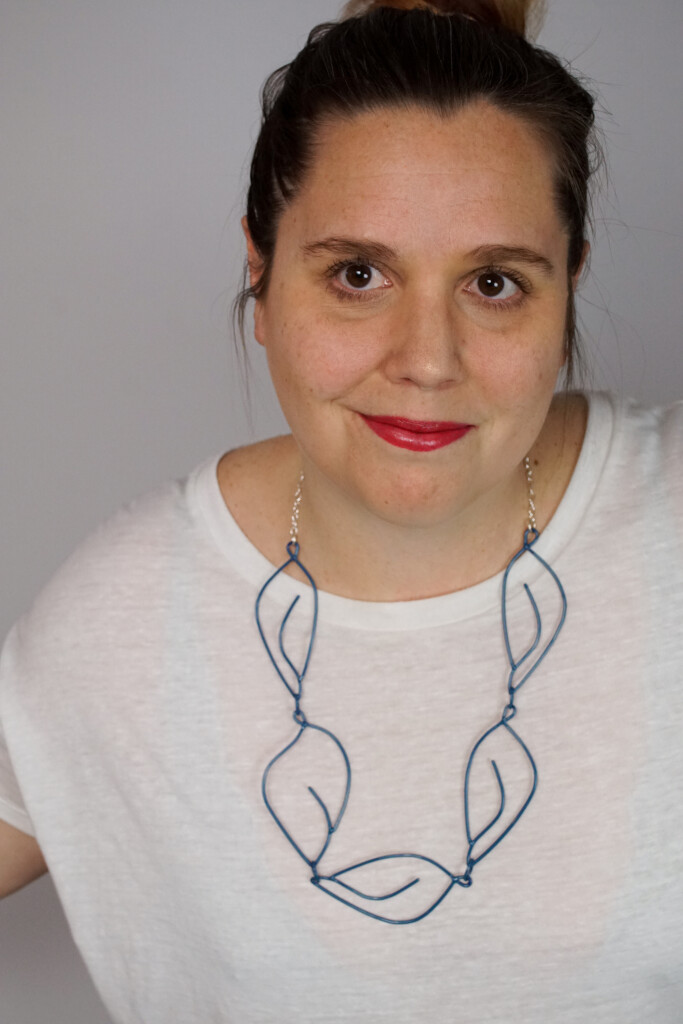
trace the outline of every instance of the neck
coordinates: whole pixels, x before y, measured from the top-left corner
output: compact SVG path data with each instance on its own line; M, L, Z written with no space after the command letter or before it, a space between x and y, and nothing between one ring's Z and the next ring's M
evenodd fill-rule
M299 538L302 561L314 578L319 589L358 600L377 601L417 600L468 588L504 570L513 554L521 547L529 519L528 482L522 462L498 486L446 521L421 527L389 521L373 513L336 488L312 466L304 464ZM542 530L554 513L568 485L581 448L586 422L587 406L582 396L559 397L531 454L534 467L534 498L538 530ZM294 477L290 483L290 507L297 484Z
M321 590L357 600L380 601L418 600L468 588L502 571L521 544L528 519L527 486L522 462L515 466L506 480L484 498L471 503L449 520L421 527L388 521L337 489L303 459L291 435L273 439L226 453L219 466L219 481L224 498L239 526L274 566L283 564L294 496L302 466L304 470L299 533L301 559ZM587 404L582 396L557 396L543 431L532 449L537 526L542 532L563 496L580 451L586 422Z
M358 505L347 495L341 494L312 468L306 466L299 532L302 560L321 590L360 600L377 601L412 600L437 596L471 586L501 571L521 545L528 522L527 482L524 467L520 464L506 481L489 494L447 521L426 526L389 522Z

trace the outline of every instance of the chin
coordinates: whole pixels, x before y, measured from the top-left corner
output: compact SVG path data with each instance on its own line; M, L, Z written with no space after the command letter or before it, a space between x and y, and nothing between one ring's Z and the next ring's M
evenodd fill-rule
M420 474L421 479L416 480L406 473L384 487L377 487L369 494L366 489L360 496L364 503L373 514L383 521L401 527L424 528L433 528L451 520L467 501L466 496L455 494L452 477L448 479L449 487L444 487L444 481L436 479L427 480Z

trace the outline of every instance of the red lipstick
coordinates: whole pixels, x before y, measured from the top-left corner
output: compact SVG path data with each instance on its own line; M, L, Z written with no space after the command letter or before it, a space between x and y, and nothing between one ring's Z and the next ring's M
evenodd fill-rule
M448 445L458 440L473 428L473 424L463 424L450 421L418 421L397 417L378 417L360 414L368 426L380 437L394 446L415 451L431 451Z

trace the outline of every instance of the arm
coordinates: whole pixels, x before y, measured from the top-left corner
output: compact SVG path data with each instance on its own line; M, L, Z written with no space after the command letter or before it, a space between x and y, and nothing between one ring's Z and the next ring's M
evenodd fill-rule
M48 869L39 846L34 838L0 819L0 899L11 894L46 873Z

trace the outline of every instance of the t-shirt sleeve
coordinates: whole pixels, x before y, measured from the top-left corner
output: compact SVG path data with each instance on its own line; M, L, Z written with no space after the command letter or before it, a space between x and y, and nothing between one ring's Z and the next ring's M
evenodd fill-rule
M680 567L683 563L683 400L662 408L660 430L662 459L656 463L656 472L659 479L652 479L651 488L661 495L663 487L664 497L660 499L669 515L669 522L671 529L669 541L671 562Z
M16 640L16 626L7 637L0 656L0 819L30 835L35 836L35 830L23 800L22 793L13 768L3 715L3 696L9 675L13 670L13 651Z
M135 650L155 661L155 608L160 616L170 571L172 576L182 551L194 552L194 544L185 542L181 483L173 481L127 503L94 529L54 572L10 631L0 652L0 819L39 839L42 850L49 850L50 841L60 841L92 781L83 768L89 756L79 744L85 744L91 754L98 746L97 730L105 728L102 709L107 698L114 702L129 678L127 674ZM152 641L140 641L141 622L152 620ZM109 675L113 659L120 659L123 671Z

